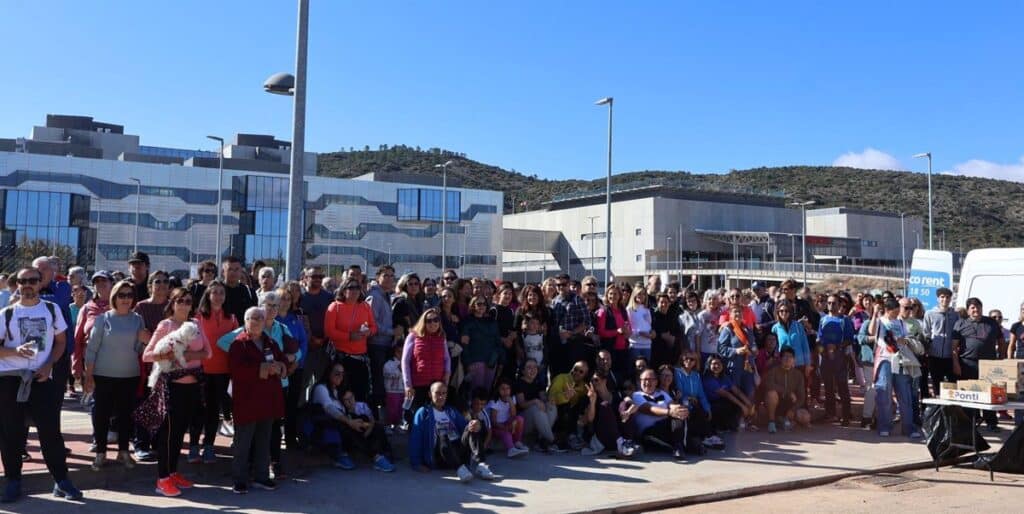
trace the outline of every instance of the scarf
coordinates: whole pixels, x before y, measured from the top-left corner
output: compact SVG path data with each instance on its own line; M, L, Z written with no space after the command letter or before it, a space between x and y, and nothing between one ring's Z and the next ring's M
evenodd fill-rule
M743 348L747 348L748 352L744 357L744 370L748 371L752 371L751 360L749 351L750 343L741 320L734 319L730 318L730 326L735 337L741 341Z

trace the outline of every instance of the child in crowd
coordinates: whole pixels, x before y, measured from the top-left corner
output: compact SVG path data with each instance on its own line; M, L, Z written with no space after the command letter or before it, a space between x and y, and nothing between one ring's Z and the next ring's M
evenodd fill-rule
M489 450L493 433L491 419L486 409L488 402L488 395L486 390L482 388L475 388L472 392L468 420L477 420L481 422L482 441L483 439L482 451L485 455Z
M391 447L384 430L379 424L375 423L371 410L366 403L356 401L354 393L350 389L342 395L343 415L347 420L342 439L347 450L352 451L357 450L362 451L373 458L374 469L384 472L393 472L395 468L391 462Z
M497 394L494 399L487 404L486 409L490 414L490 421L494 433L504 443L509 459L529 453L528 449L522 441L524 429L524 420L522 416L517 415L516 406L516 400L512 393L511 385L503 379L497 389Z
M401 360L403 349L403 345L394 345L392 358L383 365L383 372L385 391L385 408L384 423L390 428L396 428L402 421L402 409L405 398L405 391L403 383L401 364Z
M536 361L539 369L538 376L547 382L547 364L544 358L544 335L546 330L538 318L533 313L527 313L525 318L526 320L526 327L523 336L523 346L526 359L532 359Z

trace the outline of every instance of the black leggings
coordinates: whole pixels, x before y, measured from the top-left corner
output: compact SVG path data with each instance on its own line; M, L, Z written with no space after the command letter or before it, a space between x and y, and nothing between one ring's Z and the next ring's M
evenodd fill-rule
M740 410L736 405L729 400L724 398L711 401L712 413L713 415L711 421L712 428L717 431L735 431L738 425Z
M185 434L195 417L200 415L201 405L201 389L199 383L185 384L169 382L169 398L166 417L159 429L154 443L157 451L158 467L158 478L163 479L176 472Z
M227 390L231 375L225 374L206 374L202 392L205 405L202 411L202 415L195 418L190 428L190 443L194 446L199 444L200 434L203 434L202 445L208 447L213 447L219 429L221 410L223 406L223 400L227 395ZM228 414L225 419L231 418Z
M129 451L129 441L132 434L133 424L131 415L136 403L135 392L140 377L119 378L100 376L94 376L95 387L93 395L95 403L92 419L97 449L97 453L104 453L107 449L107 435L111 428L111 417L114 417L115 424L114 428L118 437L118 451Z
M483 443L486 437L487 431L483 426L481 430L475 433L465 431L460 439L452 440L442 437L437 438L434 450L435 467L442 469L454 469L464 465L468 466L472 470L477 464L485 462Z
M341 362L345 370L345 382L351 389L357 401L362 402L370 403L369 397L371 393L371 376L368 358L364 355L360 356L355 356L345 355L341 357Z
M343 445L348 452L360 451L373 458L379 455L391 456L391 448L382 425L378 423L375 423L369 435L365 435L350 428L346 425L340 423ZM368 421L364 416L359 418Z

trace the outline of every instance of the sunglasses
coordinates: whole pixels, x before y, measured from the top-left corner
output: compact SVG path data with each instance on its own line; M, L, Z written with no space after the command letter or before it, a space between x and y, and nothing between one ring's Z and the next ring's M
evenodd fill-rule
M16 279L17 285L36 285L40 283L40 278L32 278Z
M189 297L181 297L175 300L175 304L191 304L193 300Z
M156 279L152 281L152 284L157 285L163 285L168 284L171 282L167 279Z
M356 290L360 290L361 288L361 287L357 285L353 285L348 287L345 289L349 291Z
M556 283L556 286L560 288L564 287L568 287L569 284L567 283Z
M429 318L425 319L425 322L428 323L439 323L440 321L440 319L435 317L433 318Z
M117 299L134 299L134 294L132 293L118 293L116 296Z
M215 274L216 272L216 270L212 268L206 268L208 269L203 269L199 272L204 274L208 273L211 274Z
M573 370L572 368L572 374L583 374L584 372L584 370L578 368L574 368Z

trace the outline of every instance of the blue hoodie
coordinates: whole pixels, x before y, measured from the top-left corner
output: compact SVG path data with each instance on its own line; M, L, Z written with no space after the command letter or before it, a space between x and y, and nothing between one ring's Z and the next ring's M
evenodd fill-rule
M692 371L687 374L680 366L674 369L674 378L673 385L681 394L683 398L696 397L705 413L710 414L711 408L703 387L703 381L700 373L696 371Z
M425 465L430 468L434 468L434 450L436 443L436 435L433 405L428 403L417 410L413 420L408 449L411 467L417 468L421 465ZM459 434L464 433L468 423L462 414L447 404L444 411Z

